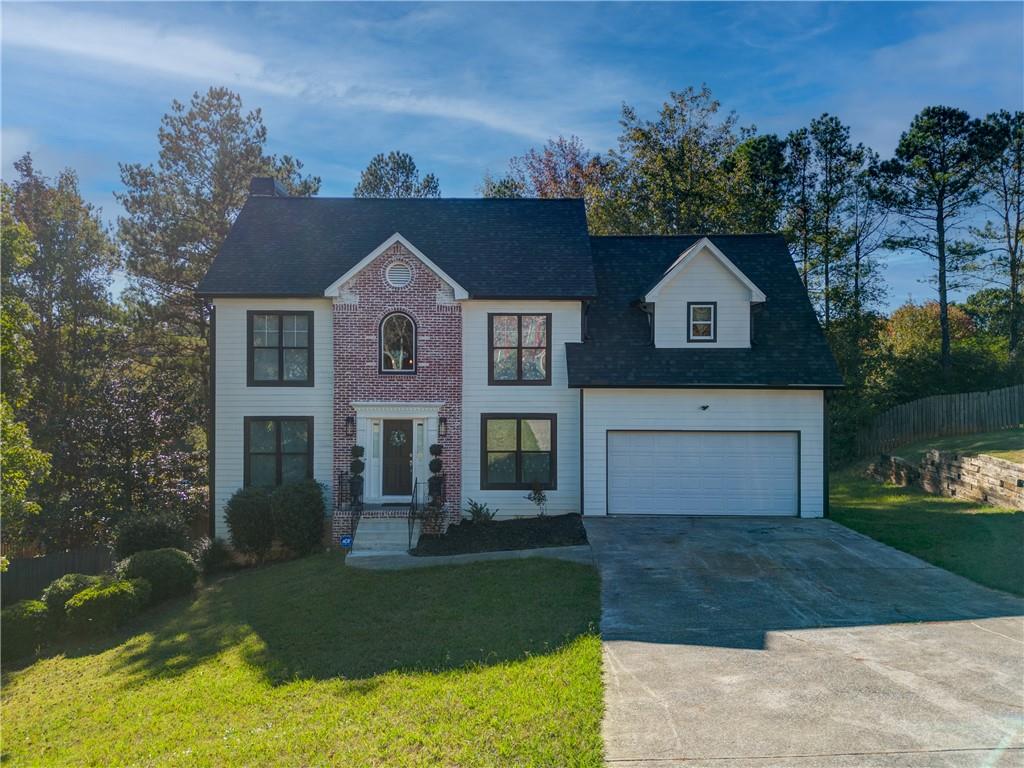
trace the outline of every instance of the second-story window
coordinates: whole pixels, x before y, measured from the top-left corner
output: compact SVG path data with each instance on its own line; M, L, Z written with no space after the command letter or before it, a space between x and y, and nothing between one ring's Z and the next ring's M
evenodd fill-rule
M551 350L550 346L551 314L489 314L489 383L493 385L543 385L551 383Z
M382 373L415 373L416 367L416 335L415 324L409 316L402 313L394 313L385 317L381 323L380 330L380 369Z
M699 303L691 302L687 304L688 320L688 328L687 341L691 343L702 342L712 343L716 341L716 314L717 306L716 302Z
M313 312L275 312L249 311L248 319L248 385L253 386L311 386L313 382L312 339Z

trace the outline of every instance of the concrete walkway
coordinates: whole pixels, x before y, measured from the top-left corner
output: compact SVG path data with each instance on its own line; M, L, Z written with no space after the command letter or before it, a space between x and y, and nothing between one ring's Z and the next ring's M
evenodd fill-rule
M454 565L486 561L521 559L543 557L592 564L593 558L591 549L587 544L578 546L551 547L521 550L509 550L442 556L414 556L407 554L368 554L358 558L349 555L346 559L346 566L368 570L401 570L446 565Z
M604 733L609 765L751 767L1024 766L1024 600L980 586L826 520L792 520L684 518L589 518L584 521L602 578L602 633L605 640L606 711Z

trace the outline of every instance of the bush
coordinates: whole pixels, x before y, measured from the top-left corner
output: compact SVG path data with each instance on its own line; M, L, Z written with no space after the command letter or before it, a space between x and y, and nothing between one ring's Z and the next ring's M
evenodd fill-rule
M465 510L468 515L470 520L475 523L482 523L491 521L499 510L490 511L487 503L478 503L469 497Z
M270 502L276 537L283 545L297 554L304 555L313 551L322 541L325 510L323 487L315 481L309 480L279 487L272 494Z
M207 537L201 537L195 544L191 555L203 575L210 575L223 572L232 569L235 565L232 551L224 540L220 538L211 539Z
M254 488L244 488L235 492L226 504L225 516L233 547L241 552L256 555L261 561L271 549L274 536L273 519L271 513L269 495L265 490Z
M47 604L38 600L25 600L4 608L0 614L0 623L2 623L2 658L6 660L19 658L34 653L42 643L48 620Z
M52 619L58 623L63 619L65 605L70 598L89 587L110 582L110 577L72 573L60 577L49 584L42 593L42 599L45 603Z
M439 458L434 458L430 460L430 461L428 466L431 472L436 474L441 472L443 468L443 461Z
M124 558L137 552L164 548L187 549L189 544L188 530L182 521L169 514L149 516L138 516L127 519L120 524L115 535L115 552L119 558Z
M151 599L154 604L172 597L189 594L193 589L198 578L198 570L193 560L187 553L176 549L166 548L152 551L138 552L118 564L118 573L127 579L145 579L152 587Z
M429 452L432 456L437 457L442 455L443 451L443 445L436 443L429 446Z
M100 634L111 631L136 616L149 601L151 592L150 585L146 580L141 578L94 585L71 597L65 605L66 625L74 632L81 634Z

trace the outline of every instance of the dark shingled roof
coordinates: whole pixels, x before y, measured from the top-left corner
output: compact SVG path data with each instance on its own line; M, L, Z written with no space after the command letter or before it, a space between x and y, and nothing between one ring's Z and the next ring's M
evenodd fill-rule
M700 239L700 235L667 237L591 237L591 249L599 294L588 314L588 339L583 343L567 343L569 387L792 387L821 388L842 386L842 379L782 236L754 235L708 236L711 241L766 294L767 302L753 305L752 348L724 349L654 348L647 315L635 304L684 250Z
M588 298L596 292L584 206L581 200L295 198L256 193L248 199L197 292L209 296L322 296L325 289L397 231L475 298Z

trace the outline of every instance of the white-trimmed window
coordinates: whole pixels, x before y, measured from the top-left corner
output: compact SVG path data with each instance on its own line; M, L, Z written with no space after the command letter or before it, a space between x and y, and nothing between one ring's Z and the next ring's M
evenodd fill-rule
M380 372L385 373L396 373L413 374L416 369L415 357L416 353L416 327L411 317L401 312L397 312L388 315L382 320L380 328Z
M687 307L688 326L687 335L687 341L693 343L709 343L716 342L717 302L688 302Z

